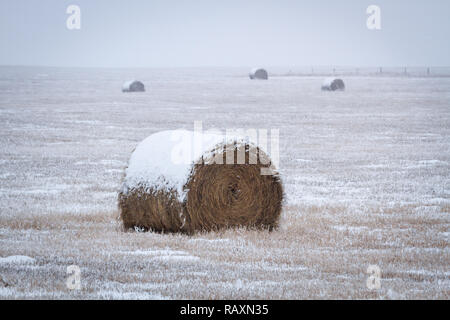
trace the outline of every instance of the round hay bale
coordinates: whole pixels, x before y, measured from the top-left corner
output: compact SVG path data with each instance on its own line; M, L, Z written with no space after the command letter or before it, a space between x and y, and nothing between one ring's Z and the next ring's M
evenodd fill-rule
M322 90L327 91L341 91L345 90L345 85L343 80L338 78L329 78L325 79L322 85Z
M139 81L133 80L132 81L128 81L123 84L122 88L122 92L143 92L145 91L145 87L143 83Z
M262 68L255 68L251 70L249 74L250 79L267 80L268 78L268 74L266 70Z
M197 135L191 131L178 130L160 132L150 136L138 145L131 156L119 196L120 216L126 229L136 227L159 232L178 232L191 234L198 231L209 231L235 227L245 227L255 229L267 229L271 230L277 226L282 207L283 189L279 176L274 170L272 175L261 175L261 169L266 168L274 169L267 154L248 139L235 137L226 139L219 135L205 134Z

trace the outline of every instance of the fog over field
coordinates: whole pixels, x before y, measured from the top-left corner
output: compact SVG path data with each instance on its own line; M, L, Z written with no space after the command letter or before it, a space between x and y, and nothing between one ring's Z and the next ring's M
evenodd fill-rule
M25 67L0 67L0 298L77 298L234 299L371 298L375 299L436 298L448 299L450 295L450 259L449 238L450 216L450 77L352 74L345 76L346 92L321 92L322 75L304 75L289 68L269 70L270 78L266 81L248 80L248 68L85 69ZM285 193L285 201L279 228L272 232L232 230L186 236L124 231L118 218L117 197L125 167L132 151L141 140L157 131L182 128L192 130L195 121L203 121L203 128L275 128L280 130L280 171ZM69 265L78 265L81 271L81 290L70 290L66 285ZM121 93L121 85L127 79L140 79L148 91L140 93ZM369 265L375 265L381 270L381 288L372 291L367 285Z

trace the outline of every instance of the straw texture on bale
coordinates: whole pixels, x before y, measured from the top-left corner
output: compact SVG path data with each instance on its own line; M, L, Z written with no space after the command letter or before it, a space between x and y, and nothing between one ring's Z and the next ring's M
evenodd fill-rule
M154 182L147 183L143 182L138 183L133 187L125 186L119 194L119 202L120 216L126 229L136 227L159 232L178 232L190 234L199 231L211 231L234 227L245 227L253 229L267 229L271 230L277 226L282 207L283 191L281 182L278 174L268 175L261 175L261 168L273 168L268 155L252 143L234 140L220 143L205 153L189 166L189 172L184 178L184 182L181 189L173 183L173 179L161 177L157 179L158 185ZM124 184L128 183L126 176Z
M345 90L345 84L343 80L342 79L334 78L327 78L322 85L322 90L327 91L337 91L337 90L341 91Z

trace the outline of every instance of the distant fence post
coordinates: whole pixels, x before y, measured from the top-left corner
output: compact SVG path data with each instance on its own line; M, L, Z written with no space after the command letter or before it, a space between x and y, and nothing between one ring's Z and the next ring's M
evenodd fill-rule
M427 71L427 75L430 75L430 68L428 66Z
M382 74L383 72L382 67L379 68L379 73Z

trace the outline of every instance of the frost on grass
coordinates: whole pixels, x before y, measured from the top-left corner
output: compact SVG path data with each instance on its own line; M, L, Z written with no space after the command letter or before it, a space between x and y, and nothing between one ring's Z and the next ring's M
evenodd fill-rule
M85 71L65 69L0 68L0 192L0 276L9 286L0 288L0 299L299 299L308 298L429 299L450 299L449 250L450 206L450 145L449 78L345 77L348 90L337 95L320 93L321 77L281 77L274 74L268 82L249 81L246 70L145 70L139 74L126 70ZM123 232L117 218L117 194L132 151L142 140L156 132L181 128L192 131L194 121L202 120L204 128L255 128L280 128L280 162L286 198L279 229L270 233L237 229L191 236ZM116 89L130 76L152 84L151 92L126 96ZM81 268L81 290L67 290L67 267L74 264ZM368 264L381 268L381 288L372 292L366 285ZM35 260L34 264L27 258L9 258L19 254ZM48 75L36 81L36 74Z

